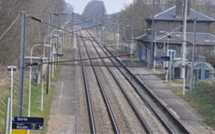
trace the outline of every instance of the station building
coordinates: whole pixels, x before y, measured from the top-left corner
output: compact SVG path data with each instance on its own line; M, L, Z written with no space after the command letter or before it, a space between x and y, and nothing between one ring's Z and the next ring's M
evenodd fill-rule
M174 58L180 60L182 56L183 30L183 14L184 10L183 4L181 0L177 0L176 5L166 10L151 16L147 17L145 20L148 26L148 32L145 34L135 38L138 46L138 60L146 62L152 66L154 62L154 57L159 56L163 56L168 55L172 51ZM214 51L215 37L211 32L211 26L215 21L214 19L201 13L196 11L188 6L187 30L187 41L192 43L187 43L187 58L191 53L192 45L194 38L194 19L197 19L196 41L196 45L197 49L205 48L210 51L210 50ZM163 63L157 62L156 66L160 65Z

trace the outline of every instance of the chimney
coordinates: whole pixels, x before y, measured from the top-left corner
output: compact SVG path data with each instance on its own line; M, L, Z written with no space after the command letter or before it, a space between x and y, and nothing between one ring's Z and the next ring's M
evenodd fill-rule
M185 4L186 0L176 0L176 6L175 17L178 18L182 18L184 13L185 8ZM189 17L190 13L190 0L188 0L188 9L187 14Z
M190 5L190 0L188 0L188 7L187 14L188 18L190 14L190 7L191 3ZM184 8L183 8L185 11L185 1L187 0L184 0ZM183 13L184 15L184 12Z
M178 18L182 18L183 10L183 6L182 8L183 4L182 6L183 3L182 0L176 0L176 6L175 17Z

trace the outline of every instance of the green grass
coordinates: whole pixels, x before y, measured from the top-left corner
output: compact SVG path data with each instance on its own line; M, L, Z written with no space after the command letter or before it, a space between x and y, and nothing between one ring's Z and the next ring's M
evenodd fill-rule
M5 86L0 86L0 92L1 90L0 99L1 97L0 102L0 107L1 105L0 112L0 134L3 134L4 133L5 123L6 111L6 107L7 97L9 96L10 92L9 93L9 88Z
M183 79L172 79L172 82L175 83L182 84L183 83Z
M214 96L214 84L208 85L208 82L206 81L202 82L200 82L197 87L193 89L193 99L194 100L190 101L190 90L188 89L186 89L186 93L184 97L182 94L182 90L172 90L173 94L174 93L185 100L186 101L192 106L200 113L201 113L204 118L206 119L205 123L209 125L214 131L215 129L215 101L213 100ZM208 92L207 89L210 89L210 87L212 92ZM211 96L212 94L212 98Z
M58 66L58 69L54 71L54 78L50 79L53 81L55 81L59 80L60 76L60 72L61 70Z
M188 102L189 102L189 95L190 97L189 93L189 89L186 89L184 97L182 94L182 90L176 89L175 89L171 91L173 92L173 93L182 98Z
M38 131L33 130L32 129L31 134L45 134L47 131L48 122L50 110L51 103L54 95L55 94L55 90L54 86L50 86L49 94L47 95L44 89L44 107L43 111L40 111L40 105L41 89L41 85L36 85L38 86L32 85L31 111L31 117L44 117L44 121L45 127L44 125L44 130L36 130ZM4 98L1 102L2 106L3 106L0 111L0 133L3 133L5 128L5 120L6 108L4 105L6 104L6 100L10 93L8 89L7 91L3 98ZM25 84L24 82L25 88L24 86L23 104L23 110L22 108L23 113L23 117L26 117L28 112L28 79L25 79ZM18 85L17 80L14 87L14 99L13 104L14 102L13 109L13 116L17 116L18 114ZM46 87L43 88L46 89Z
M45 134L47 132L48 122L50 110L51 103L55 92L54 86L50 86L49 94L47 95L45 91L46 87L45 85L44 88L44 104L43 111L40 110L41 103L40 102L41 94L41 90L42 86L40 85L34 86L36 85L32 85L32 89L31 108L31 117L42 117L44 118L44 122L45 126L44 125L44 130L39 131L41 130L34 131L36 130L31 130L31 134ZM24 99L24 103L23 116L27 116L28 112L27 110L28 108L28 89L29 88L25 87ZM17 111L18 111L17 107L18 106L14 107L14 115L17 115ZM26 81L25 86L27 83Z
M32 100L36 100L32 102L32 116L37 116L44 117L44 122L45 126L43 131L33 131L30 133L35 134L45 134L47 131L49 117L50 111L51 103L53 99L53 97L55 93L55 91L54 86L50 86L49 94L44 93L44 107L43 111L44 112L40 111L40 94L41 94L40 90L39 90L41 86L37 86L39 87L34 87L32 91L34 92L31 92L38 95L32 96Z
M117 47L117 44L109 43L111 44L106 45L109 47Z
M164 73L160 74L156 74L156 76L163 80L167 79L166 78L166 74Z
M183 83L183 79L171 79L171 82L181 84ZM166 73L161 73L163 74L156 74L156 77L157 75L160 79L165 80L166 78ZM169 76L168 75L168 77L169 77Z
M137 57L132 55L131 57L130 55L130 61L137 61Z

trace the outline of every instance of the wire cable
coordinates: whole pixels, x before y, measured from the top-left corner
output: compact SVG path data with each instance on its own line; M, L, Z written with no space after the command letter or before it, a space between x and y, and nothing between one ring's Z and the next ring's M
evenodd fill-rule
M81 61L94 60L103 59L107 58L111 58L122 57L129 56L132 54L122 54L120 55L111 56L99 57L88 58L78 59L74 59L64 60L53 62L43 62L43 64L51 64L62 63L69 62L79 61L83 60Z
M65 34L60 34L59 36L67 35L75 33L76 32L77 32L89 29L99 26L100 24L96 25L95 25L88 27L84 28L74 31L72 31L74 33L69 32L63 33ZM51 38L56 38L54 37L53 37Z
M46 25L49 25L53 27L67 32L67 33L71 33L71 34L79 37L87 40L95 42L95 40L91 39L88 37L83 36L76 33L75 34L74 31L71 31L61 27L54 25L44 21L43 20L38 18L34 16L29 15L28 18L29 18L40 23L42 23ZM105 46L107 44L97 41L96 42ZM83 30L89 29L87 28L80 28ZM97 25L91 27L91 28L96 26ZM79 30L75 31L77 32ZM101 25L100 23L99 25Z
M82 36L78 34L74 33L74 31L70 31L64 28L60 27L57 26L44 21L41 19L34 17L36 16L30 16L29 14L28 18L32 18L31 19L40 23L41 23L52 26L52 27L68 32L66 33L71 33L71 34L81 37L79 38L83 38L87 40L90 40L88 37ZM92 41L93 41L93 40L92 39Z
M20 16L20 13L12 23L1 36L0 39L1 40L11 28L16 22Z

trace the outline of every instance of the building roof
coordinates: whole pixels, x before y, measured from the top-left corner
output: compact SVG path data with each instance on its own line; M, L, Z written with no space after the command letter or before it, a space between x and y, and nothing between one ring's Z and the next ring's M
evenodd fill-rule
M175 61L172 66L176 68L178 67L180 67L178 68L183 67L183 61ZM206 62L205 64L205 68L206 70L210 70L214 71L214 70L213 66L209 63ZM201 65L202 65L200 62L196 61L194 63L194 69L201 69ZM191 67L191 62L185 62L186 65L189 66L189 70Z
M151 19L158 20L174 21L182 21L183 19L183 17L179 18L176 18L175 14L176 8L176 6L174 6L166 10L151 16L148 17L144 20L153 20ZM187 19L189 20L197 18L197 21L212 22L214 22L215 20L215 19L212 18L201 13L194 10L195 9L190 9L190 14Z
M166 34L165 35L161 35L154 38L152 38L152 36L145 35L139 36L139 39L137 36L136 40L139 41L151 42L152 40L157 42L163 43L168 41L169 39L169 43L182 44L183 40L183 33L181 32L172 32L167 34L172 38L168 38ZM214 35L210 33L196 33L196 45L215 45L215 35ZM188 42L193 43L194 35L194 33L192 32L187 32L186 34L187 40Z
M135 40L139 41L143 41L143 40L147 39L148 35L146 34L142 34L144 35L141 35L135 38Z
M214 67L209 63L206 62L205 64L205 68L206 70L210 70L214 71ZM196 61L194 64L194 69L201 69L202 68L202 64L200 62ZM189 62L188 66L191 68L191 62Z

